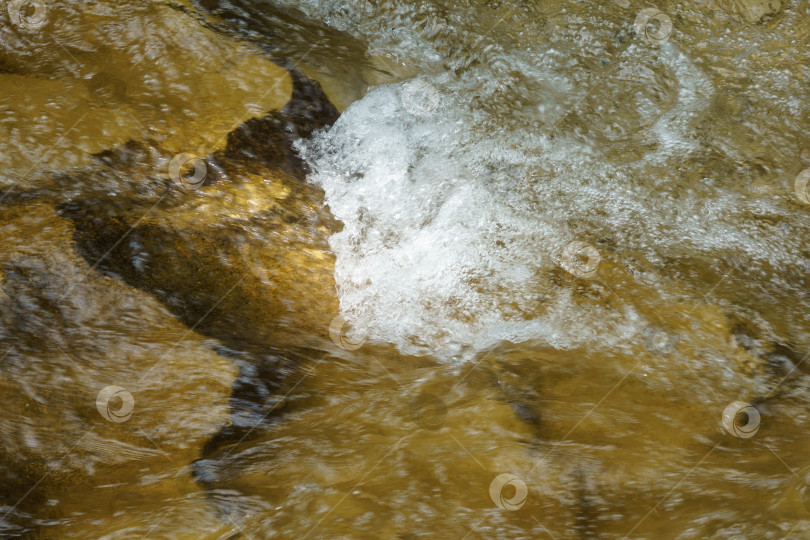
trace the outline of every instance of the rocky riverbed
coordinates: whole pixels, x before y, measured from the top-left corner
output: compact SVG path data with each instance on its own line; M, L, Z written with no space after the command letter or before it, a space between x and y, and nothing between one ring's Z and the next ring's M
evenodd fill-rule
M8 1L0 12L0 189L0 442L0 536L27 538L475 538L800 538L810 530L810 465L808 458L808 315L810 7L798 0L738 0L638 5L631 2L301 2L227 1L46 3Z

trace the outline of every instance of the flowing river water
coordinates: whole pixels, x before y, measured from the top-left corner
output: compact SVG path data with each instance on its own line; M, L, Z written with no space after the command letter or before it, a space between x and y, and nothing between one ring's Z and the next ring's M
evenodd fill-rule
M0 536L12 538L804 538L810 535L810 185L810 4L805 0L568 1L548 0L238 0L57 2L4 0L0 12L0 232Z

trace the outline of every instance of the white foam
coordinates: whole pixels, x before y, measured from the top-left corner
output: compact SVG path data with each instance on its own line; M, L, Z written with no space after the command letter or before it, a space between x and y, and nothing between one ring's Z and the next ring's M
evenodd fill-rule
M682 185L676 165L698 147L693 128L711 102L713 90L707 76L670 41L654 53L633 44L620 55L619 64L601 73L607 80L579 85L576 72L563 68L566 56L557 49L497 51L498 70L487 64L375 88L345 111L335 126L299 147L313 170L310 180L324 188L326 203L346 228L329 239L337 258L335 271L342 316L353 325L365 328L371 340L395 344L403 353L432 355L448 359L470 357L503 339L515 342L539 340L559 348L620 346L646 328L633 306L576 302L572 288L553 283L549 276L558 265L560 252L572 241L598 242L603 257L619 258L623 250L643 253L650 262L686 253L713 256L731 250L771 261L795 262L789 237L774 244L773 232L752 230L744 220L753 203L733 191L719 191L708 185ZM597 119L610 123L609 100L623 92L639 92L632 122L619 128L626 137L644 128L658 143L632 161L615 164L604 157L609 149L638 143L607 140L585 115L570 131L555 129L554 122L566 127L566 114L596 104ZM777 201L758 202L768 212L785 214ZM677 188L678 198L659 197L661 189ZM668 85L674 88L669 99L653 92ZM395 42L417 38L404 29ZM618 91L600 98L601 85Z

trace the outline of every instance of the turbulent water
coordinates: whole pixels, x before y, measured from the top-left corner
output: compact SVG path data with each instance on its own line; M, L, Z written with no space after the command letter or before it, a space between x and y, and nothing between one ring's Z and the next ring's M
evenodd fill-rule
M337 11L332 4L305 3L301 8L312 16L369 40L371 52L418 68L418 77L373 89L345 112L336 127L303 147L314 172L310 179L324 188L329 208L347 227L329 241L337 256L335 272L343 316L381 342L394 342L404 353L467 359L504 339L513 342L536 340L558 347L614 348L637 340L651 322L628 301L603 311L576 304L569 286L555 286L548 277L572 241L592 243L601 259L633 273L633 278L654 288L665 304L679 297L676 284L693 261L750 277L749 302L768 301L771 295L791 298L797 325L785 329L791 339L803 340L807 297L802 288L808 263L806 215L793 190L793 179L803 166L796 148L805 143L808 115L807 52L796 40L774 60L763 48L775 34L802 27L806 41L806 6L787 6L774 32L755 24L734 30L708 16L717 6L696 4L678 12L682 25L662 42L642 39L630 27L638 8L592 4L386 3L348 2Z
M37 538L801 538L810 534L810 364L810 191L810 4L805 0L697 0L643 4L630 1L244 0L129 4L110 0L90 5L3 4L0 67L0 153L5 161L0 199L0 398L8 414L0 422L0 536ZM207 181L193 185L169 164L194 153ZM319 81L338 113L300 73Z

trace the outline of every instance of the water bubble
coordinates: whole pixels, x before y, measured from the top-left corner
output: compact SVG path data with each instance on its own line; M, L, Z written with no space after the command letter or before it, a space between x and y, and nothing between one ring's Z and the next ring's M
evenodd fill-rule
M106 420L117 423L121 423L127 421L131 416L134 409L134 397L126 390L118 386L111 385L104 388L98 393L96 401L96 407L99 412Z
M650 43L655 44L660 44L666 42L669 38L673 29L673 24L670 17L656 8L645 8L638 13L634 22L634 28L637 35L641 36Z
M755 407L748 403L740 401L734 401L727 406L723 412L722 420L722 424L728 433L736 437L745 439L753 437L758 431L760 424L760 413Z
M489 488L489 493L493 502L502 510L515 511L523 507L527 499L528 491L526 484L518 477L512 474L504 473L493 479ZM512 486L515 490L514 495L510 498L504 497L503 491L506 486Z

